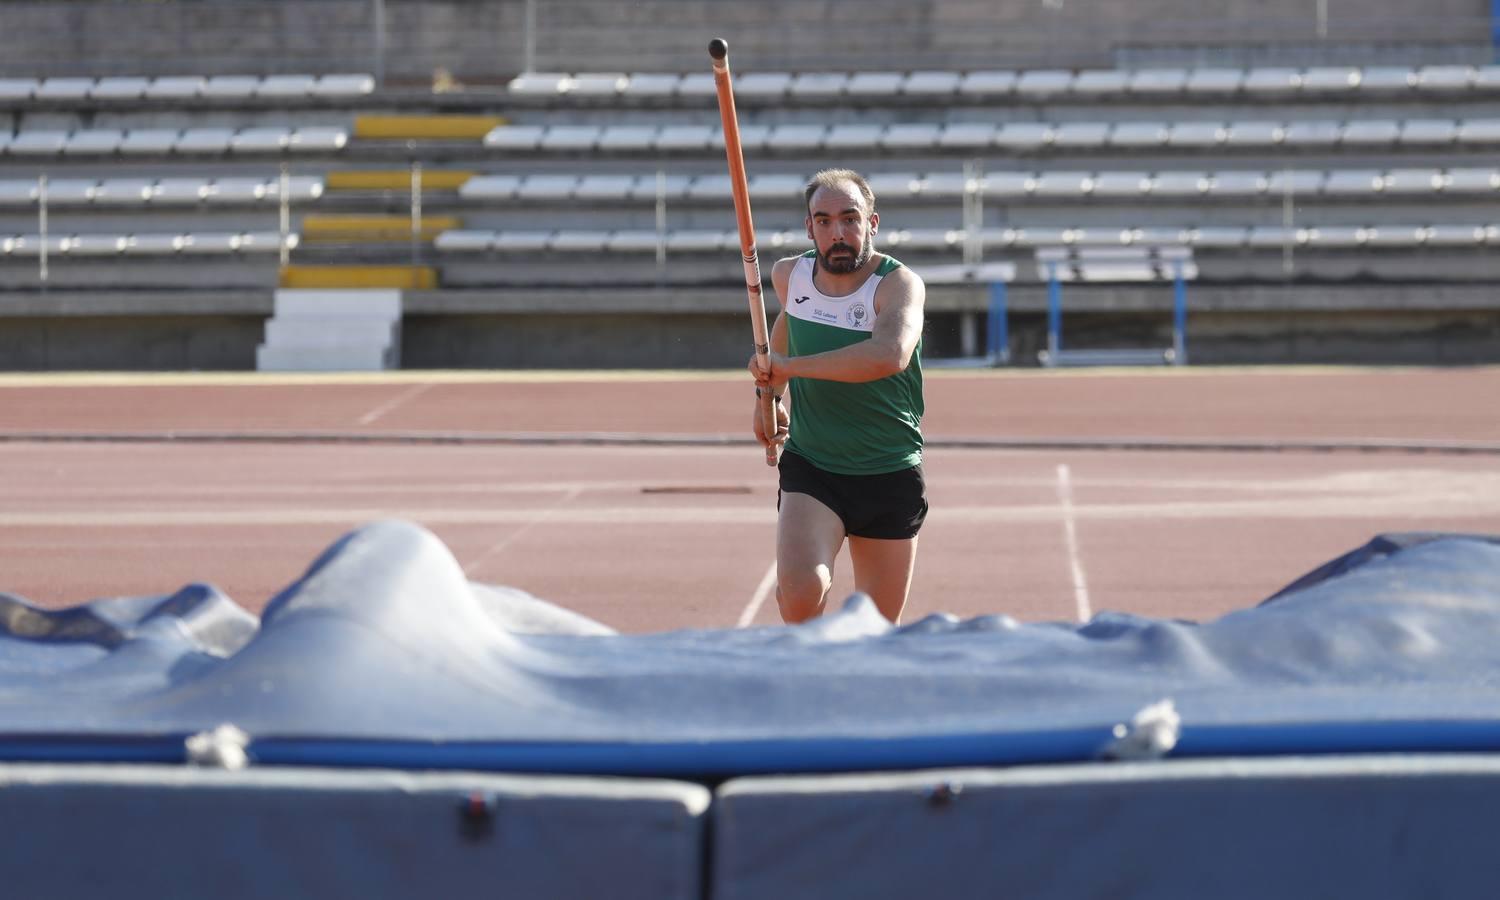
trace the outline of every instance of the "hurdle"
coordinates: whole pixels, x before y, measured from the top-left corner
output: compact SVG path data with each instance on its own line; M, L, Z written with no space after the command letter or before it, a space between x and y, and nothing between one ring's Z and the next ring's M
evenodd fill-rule
M987 317L983 355L978 355L977 314L972 311L964 311L960 320L962 354L959 358L925 361L930 364L947 365L977 365L1000 366L1010 363L1007 284L1015 279L1016 268L1013 263L995 263L929 266L919 270L924 283L931 285L988 284Z
M1197 268L1189 247L1169 246L1165 247L1040 248L1035 252L1038 271L1048 284L1047 348L1038 352L1038 360L1043 367L1107 365L1183 365L1187 363L1186 332L1186 281L1197 277ZM1159 281L1170 280L1173 284L1173 330L1171 347L1064 349L1062 335L1062 282L1102 282Z

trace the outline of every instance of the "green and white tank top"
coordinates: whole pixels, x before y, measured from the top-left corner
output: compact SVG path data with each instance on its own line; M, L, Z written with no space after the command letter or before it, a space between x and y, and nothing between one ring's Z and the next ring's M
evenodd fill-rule
M790 383L792 418L787 446L819 468L836 474L857 475L883 474L919 465L923 443L920 425L924 410L920 339L906 370L873 382L851 383L795 377ZM834 350L871 338L875 316L874 295L883 277L903 264L887 256L874 273L855 293L839 297L824 296L814 285L815 251L810 251L795 262L783 303L787 319L789 356L804 356Z

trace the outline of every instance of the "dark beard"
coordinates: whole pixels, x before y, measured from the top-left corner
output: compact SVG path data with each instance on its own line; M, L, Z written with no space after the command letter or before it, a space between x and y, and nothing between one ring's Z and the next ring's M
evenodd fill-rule
M847 274L857 271L871 258L872 248L869 243L865 243L858 254L847 261L830 259L830 254L840 251L852 254L852 248L844 244L836 244L829 248L828 255L819 250L817 257L819 264L823 269L831 274Z

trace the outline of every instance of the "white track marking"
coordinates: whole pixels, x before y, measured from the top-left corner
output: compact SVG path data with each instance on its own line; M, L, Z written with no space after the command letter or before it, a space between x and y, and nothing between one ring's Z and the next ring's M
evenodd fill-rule
M1069 465L1059 464L1057 468L1057 487L1064 528L1064 532L1075 596L1077 620L1085 623L1092 618L1092 614L1086 578L1083 568L1078 545Z
M399 406L421 394L435 386L432 382L428 382L412 386L398 394L393 398L369 411L358 419L358 425L368 425Z
M498 542L488 548L476 557L461 566L466 575L476 569L480 564L501 551L539 524L553 520L558 509L576 498L582 491L582 487L574 487L559 498L553 506L535 513L533 517L523 525Z
M761 607L774 590L776 584L777 568L774 559L757 586L749 602L742 612L737 622L736 628L744 628L749 626L755 619Z

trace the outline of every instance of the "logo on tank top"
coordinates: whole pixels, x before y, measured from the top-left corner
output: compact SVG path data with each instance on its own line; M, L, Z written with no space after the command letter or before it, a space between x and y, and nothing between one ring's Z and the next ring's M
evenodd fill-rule
M868 315L868 310L866 304L862 302L857 302L850 305L845 314L847 322L852 328L861 328L865 325Z

